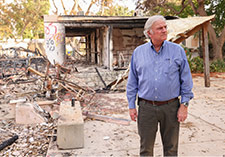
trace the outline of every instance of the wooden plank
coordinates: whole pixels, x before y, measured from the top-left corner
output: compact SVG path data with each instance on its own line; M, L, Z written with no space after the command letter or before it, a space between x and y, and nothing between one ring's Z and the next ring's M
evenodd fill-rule
M89 118L97 120L111 123L123 125L127 126L130 125L130 120L121 118L117 118L104 115L102 115L92 114L84 111L83 114L84 115Z
M209 22L205 23L202 27L202 42L203 40L202 44L203 52L204 68L204 75L205 83L205 87L210 87L210 72L209 59L209 55L208 40L208 32L207 30Z
M129 68L130 70L130 64L127 69L120 78L117 79L110 83L106 88L107 89L114 89L116 86L117 85L128 78Z
M38 71L30 67L28 67L27 71L29 71L44 78L45 76L45 74L41 73Z
M58 103L55 101L46 100L44 101L37 101L36 103L40 106L48 105L52 105Z

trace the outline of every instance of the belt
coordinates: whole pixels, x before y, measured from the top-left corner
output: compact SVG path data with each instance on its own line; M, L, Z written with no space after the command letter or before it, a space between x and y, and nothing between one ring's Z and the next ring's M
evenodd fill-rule
M159 106L165 104L167 104L176 100L178 100L178 97L165 101L153 101L144 99L139 97L140 100L143 100L153 105L155 105Z

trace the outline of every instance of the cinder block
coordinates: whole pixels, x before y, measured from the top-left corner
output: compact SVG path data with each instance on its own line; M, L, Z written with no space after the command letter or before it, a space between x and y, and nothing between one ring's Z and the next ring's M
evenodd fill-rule
M84 123L81 110L80 103L79 101L75 101L75 106L73 107L72 108L71 101L63 101L60 105L59 117L58 121L57 132L57 144L59 149L69 149L80 148L84 147Z
M16 104L16 123L19 124L35 124L42 123L46 122L46 119L38 113L35 110L33 104L29 103L21 103Z

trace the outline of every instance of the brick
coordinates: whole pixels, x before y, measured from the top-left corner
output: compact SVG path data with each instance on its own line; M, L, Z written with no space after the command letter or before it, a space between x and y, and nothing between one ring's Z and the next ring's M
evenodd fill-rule
M16 123L19 124L35 124L42 123L46 122L46 119L38 113L35 110L33 104L29 103L17 103L16 106Z
M63 101L60 105L59 117L58 121L57 132L57 144L60 150L61 149L69 149L80 148L84 147L84 123L82 115L82 113L79 101L75 101L75 106L73 107L72 108L71 101Z

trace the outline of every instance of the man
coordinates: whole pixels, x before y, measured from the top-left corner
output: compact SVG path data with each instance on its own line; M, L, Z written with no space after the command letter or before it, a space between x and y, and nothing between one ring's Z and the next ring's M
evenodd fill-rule
M189 100L193 98L192 88L193 84L189 66L184 50L180 45L167 41L167 27L165 17L158 15L156 15L149 18L145 24L144 33L146 37L150 38L150 42L149 42L137 47L134 51L132 56L127 86L127 97L129 105L129 113L132 120L134 121L138 120L138 131L140 138L140 156L153 156L153 151L156 134L159 123L163 147L164 156L178 156L179 123L184 121L187 117ZM135 106L136 96L138 94L138 114ZM181 100L177 99L180 95Z

